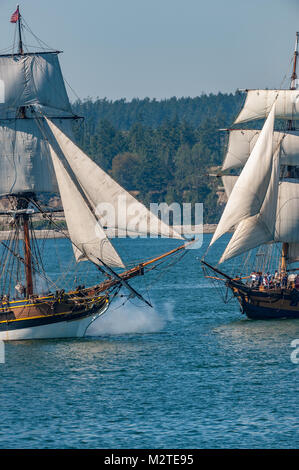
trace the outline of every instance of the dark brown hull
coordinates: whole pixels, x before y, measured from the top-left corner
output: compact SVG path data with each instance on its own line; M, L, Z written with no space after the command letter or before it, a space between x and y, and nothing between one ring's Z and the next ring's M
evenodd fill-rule
M265 289L251 288L241 283L231 280L227 282L227 284L237 298L240 304L242 313L246 314L247 318L264 320L269 319L280 319L285 318L294 319L299 318L299 292L295 289Z

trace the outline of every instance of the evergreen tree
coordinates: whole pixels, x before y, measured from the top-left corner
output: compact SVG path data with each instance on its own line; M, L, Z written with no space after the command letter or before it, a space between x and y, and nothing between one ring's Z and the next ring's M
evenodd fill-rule
M204 220L209 223L216 222L220 215L223 206L219 204L218 193L220 184L218 179L209 177L210 167L220 165L223 158L224 138L219 129L231 125L241 105L245 95L237 94L224 94L218 93L192 98L173 98L159 101L148 99L135 99L129 102L123 99L112 102L106 99L88 100L75 103L73 107L75 113L84 117L84 123L81 119L74 124L74 135L77 143L85 151L106 171L128 191L139 191L139 199L146 204L165 201L169 204L173 202L204 202Z

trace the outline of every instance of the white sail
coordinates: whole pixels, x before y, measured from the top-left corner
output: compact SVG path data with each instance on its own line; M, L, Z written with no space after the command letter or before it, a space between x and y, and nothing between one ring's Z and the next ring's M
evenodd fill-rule
M48 143L44 138L35 120L29 119L20 119L15 121L5 121L0 127L0 195L24 193L27 192L42 192L57 193L58 189Z
M0 118L2 119L15 117L20 107L25 106L32 106L37 110L50 117L60 117L73 116L64 83L58 59L57 53L44 53L18 55L0 56L0 81L4 92L0 102ZM30 115L29 108L26 113Z
M81 150L51 121L47 119L47 123L67 161L75 175L88 199L95 209L104 226L143 235L149 234L153 236L161 235L165 237L170 237L182 239L181 235L179 234L165 223L160 220L116 182L94 162Z
M262 205L269 185L272 169L272 149L273 145L272 140L273 129L275 113L275 104L274 104L261 132L256 144L239 177L233 189L229 199L211 242L211 245L222 235L245 218L258 214Z
M106 236L103 229L96 219L92 212L85 201L75 183L69 175L60 159L56 154L50 145L50 150L58 183L66 221L70 237L73 243L74 251L77 261L84 261L88 259L97 264L101 265L100 259L108 265L114 267L124 267L123 263L118 254Z
M289 180L280 182L279 187L278 204L276 216L276 220L275 241L280 242L295 243L299 243L299 216L298 218L299 210L299 180Z
M261 131L259 130L241 130L230 130L227 154L223 163L222 170L223 171L240 168L244 166L252 151ZM299 165L299 131L289 131L285 132L273 132L273 150L275 150L277 146L281 141L281 164L288 165Z
M229 136L227 152L222 166L222 171L239 168L243 167L247 160L256 142L259 135L260 131L254 130L242 130L238 129L236 130L232 129L229 133Z
M289 243L288 248L288 263L290 264L299 262L299 243Z
M299 90L249 90L243 107L235 122L235 124L263 118L267 117L275 100L276 100L276 118L287 119L299 119Z
M262 244L272 241L275 235L275 218L278 196L279 168L279 152L278 149L273 157L272 170L271 176L266 195L260 210L258 213L241 221L238 225L219 262L220 263L250 250Z
M231 193L236 182L238 178L238 176L234 175L224 175L220 178L222 178L223 185L225 190L225 192L228 198L230 197Z
M236 251L243 246L246 248L241 252L243 252L261 244L271 241L289 243L288 263L296 262L299 257L299 221L298 217L299 211L299 181L290 179L279 182L277 181L278 194L277 199L277 204L275 207L267 205L272 208L268 212L271 216L271 220L275 221L275 226L272 240L268 237L265 238L261 232L265 231L265 223L264 225L265 212L261 210L263 217L257 215L245 220L238 225L234 234L226 250L221 262L241 253ZM229 176L223 177L231 182L225 186L231 188L238 178L238 176ZM260 226L261 222L263 222L262 231ZM276 199L272 196L272 202ZM248 244L245 240L248 239Z

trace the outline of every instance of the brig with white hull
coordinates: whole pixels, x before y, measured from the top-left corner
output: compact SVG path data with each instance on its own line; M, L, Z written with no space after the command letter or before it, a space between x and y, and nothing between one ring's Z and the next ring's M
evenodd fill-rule
M18 48L0 56L0 83L5 92L5 100L0 102L0 210L1 222L9 235L7 240L0 240L0 338L5 340L74 337L83 336L91 322L104 313L113 299L124 289L128 293L121 296L130 299L134 297L151 306L149 302L129 284L130 279L147 273L167 261L168 256L184 251L185 244L150 261L145 253L138 263L127 261L127 267L107 234L106 228L123 233L133 233L134 237L147 236L175 238L183 240L182 235L162 221L114 180L75 144L72 127L75 120L83 119L73 114L58 58L60 51L43 48L43 43L38 40L40 51L31 51L23 41L23 29L30 31L18 8L10 19L16 26L18 37ZM45 250L46 242L36 235L36 223L41 223L46 240L48 231L58 231L68 239L72 247L75 264L60 274L64 280L51 278L47 271L49 253ZM51 262L56 263L55 272L61 272L60 257L64 260L65 255L56 244L56 255ZM81 279L88 269L94 269L94 285L85 287L87 279ZM78 270L78 263L87 263L87 270ZM132 256L136 261L136 253L132 245ZM50 204L53 199L59 204Z
M32 298L27 300L22 301L2 302L0 310L0 339L4 340L41 339L46 338L79 337L84 335L89 325L107 310L109 305L109 296L103 296L86 298L74 298L74 296L55 297L55 294L47 297Z

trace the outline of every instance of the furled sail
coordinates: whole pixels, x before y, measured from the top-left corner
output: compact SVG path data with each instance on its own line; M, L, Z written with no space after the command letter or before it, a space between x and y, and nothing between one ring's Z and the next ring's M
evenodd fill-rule
M181 235L179 234L165 223L161 221L142 204L138 201L116 182L94 162L81 150L50 120L46 119L49 127L67 161L70 166L88 199L94 208L101 221L102 225L138 235L144 235L149 234L153 236L159 236L170 237L182 239Z
M43 53L39 53L20 55L19 54L4 56L0 56L0 74L1 92L0 101L0 119L14 118L18 112L19 108L25 106L33 106L34 109L50 117L68 117L73 115L65 87L61 71L57 52L47 52ZM30 115L30 109L26 113Z
M299 90L248 90L244 106L235 121L236 124L253 120L266 118L268 115L275 100L276 100L276 118L286 119L290 120L299 119Z
M271 178L268 187L266 195L260 210L258 213L250 217L243 219L238 225L219 262L220 263L250 250L262 244L272 241L275 235L275 217L278 195L279 169L279 150L277 150L273 157Z
M70 237L73 243L74 251L77 261L82 261L88 259L101 266L100 260L113 267L124 267L123 263L118 254L106 236L104 231L85 201L75 183L67 171L62 162L50 145L50 150L58 183L66 221Z
M31 119L20 119L13 121L4 121L0 127L0 196L29 192L57 193L58 189L48 143L44 138L35 120Z
M274 104L250 156L245 165L242 172L233 188L229 199L213 237L211 243L212 244L222 235L245 218L258 214L264 201L270 180L272 170L273 148L273 138L272 140L275 112L275 104Z
M244 166L249 157L260 134L261 130L230 130L227 154L223 163L222 170L223 171L240 168ZM281 164L290 165L299 165L299 131L288 131L284 132L273 132L273 150L275 150L277 146L281 141Z

